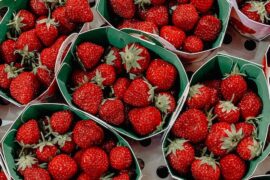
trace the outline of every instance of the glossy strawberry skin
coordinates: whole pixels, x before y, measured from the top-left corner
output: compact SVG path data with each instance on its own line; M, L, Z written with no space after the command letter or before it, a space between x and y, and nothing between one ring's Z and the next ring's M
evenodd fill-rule
M203 161L199 159L195 159L197 160L194 160L191 166L191 170L193 178L197 179L198 180L208 180L206 179L219 180L220 178L220 169L217 164L215 170L214 167L211 166L202 162Z
M199 12L204 13L208 12L213 6L214 2L214 0L191 0L191 2L196 8Z
M0 88L5 89L9 89L11 81L13 80L9 78L8 79L8 74L5 69L6 69L6 64L1 64L0 67Z
M49 87L53 80L54 76L54 75L50 70L42 68L38 68L37 71L36 75L41 84L46 87Z
M28 168L25 170L24 177L25 180L36 180L40 179L45 180L51 180L51 179L50 175L48 171L42 168L38 167L34 167L32 168Z
M84 84L88 82L89 80L87 76L87 73L84 71L80 69L76 69L72 72L71 79L71 83L73 87L77 87Z
M42 50L40 54L40 59L42 64L46 66L49 70L54 71L55 67L56 59L57 59L58 51L54 48L46 48Z
M10 64L12 62L16 62L16 61L18 58L18 54L14 54L16 42L13 40L9 39L2 42L2 43L0 47L0 52L1 56L5 63Z
M252 135L256 130L256 128L253 124L245 122L240 122L235 125L236 126L236 130L239 131L241 129L242 129L244 137L243 138L250 136L252 136Z
M115 169L119 170L123 170L128 169L131 165L133 161L132 155L130 151L127 147L122 146L118 146L114 148L110 151L109 160L110 158L110 165Z
M23 10L23 9L19 11L18 14L21 19L22 19L21 22L23 25L24 23L24 26L20 28L22 32L27 31L33 29L35 26L35 16L30 12L26 10Z
M190 53L196 53L202 51L204 49L204 45L202 40L196 36L192 35L190 36L188 36L183 43L183 50Z
M250 146L254 146L254 144L256 140L252 137L247 137L242 140L241 141L238 145L236 151L240 157L244 160L249 161L253 159L255 157L252 157L252 153L250 147Z
M42 150L42 151L38 148L36 151L36 155L38 160L41 162L48 162L54 158L52 157L55 157L57 153L58 150L56 146L52 145L54 146L45 146Z
M113 90L114 96L121 100L123 99L124 95L130 84L130 80L126 78L118 78L114 84L113 86Z
M260 16L256 11L254 12L250 11L250 10L252 7L251 3L245 3L241 8L242 13L244 14L250 19L257 22L262 22Z
M63 147L60 148L62 152L69 154L73 152L76 147L76 145L73 140L69 141L66 141Z
M56 49L58 52L60 48L65 40L66 40L67 36L66 35L62 35L58 37L52 46L52 48Z
M126 19L130 19L134 17L135 13L136 7L133 0L110 0L110 4L114 13L121 17Z
M93 14L90 5L89 5L87 0L83 0L79 1L75 0L67 0L65 7L66 7L66 14L70 21L73 22L80 23L91 22L93 19Z
M30 0L30 5L32 12L33 12L37 15L40 16L44 16L48 14L48 10L44 2L39 0Z
M42 47L42 45L36 34L35 30L31 30L29 31L23 32L19 37L16 42L15 48L18 50L23 50L25 46L28 46L28 51L40 51Z
M172 44L175 48L179 49L182 45L186 36L185 32L178 28L174 26L163 26L160 31L160 36Z
M96 74L98 70L99 73L101 73L101 77L104 78L104 81L102 81L102 85L105 86L109 86L113 85L114 81L115 83L116 77L116 73L114 67L111 65L110 65L103 63L104 64L100 64L95 70Z
M112 55L114 58L111 63L110 61L106 59L106 57L108 58L108 57L107 55L105 58L106 60L106 63L113 66L114 67L117 74L121 74L123 71L123 66L121 57L119 53L121 51L118 48L114 47L113 46L110 50L112 53Z
M19 143L33 145L33 144L37 144L40 138L40 132L37 121L33 119L32 119L28 121L21 126L19 128L16 134L16 139Z
M53 131L59 133L59 134L63 134L67 132L70 128L74 117L73 118L73 114L70 111L66 110L62 111L60 111L53 113L50 119L50 124Z
M218 120L222 122L234 123L238 122L240 117L240 112L239 108L238 108L234 110L233 109L227 112L228 111L223 111L223 109L221 103L219 102L215 107L214 111L217 116Z
M160 27L167 25L168 25L169 17L169 13L166 6L156 6L152 7L146 11L145 15L145 19L144 20L155 23L157 25Z
M207 107L211 97L210 98L211 94L210 88L207 87L203 85L199 85L198 91L199 92L194 95L190 94L187 101L187 104L189 108L201 109L205 109ZM198 85L194 85L191 89L196 86Z

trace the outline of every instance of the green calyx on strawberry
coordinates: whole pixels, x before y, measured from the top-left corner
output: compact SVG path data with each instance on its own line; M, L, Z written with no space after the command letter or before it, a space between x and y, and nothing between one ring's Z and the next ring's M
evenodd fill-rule
M173 154L175 154L177 150L181 150L180 151L185 149L184 144L185 143L189 141L187 140L181 139L177 139L173 141L169 140L170 143L168 147L167 146L166 156L167 156L172 153Z
M57 144L60 148L64 147L65 143L68 141L72 141L71 137L71 133L66 134L62 135L56 134L52 134L55 136L52 142L54 143L52 144Z
M34 148L38 148L40 152L42 152L44 147L47 146L53 146L54 144L50 141L50 137L48 140L45 139L43 133L40 133L42 138L42 140L40 140L38 144L34 146Z
M268 17L268 12L267 12L265 7L268 2L269 4L269 1L265 2L255 1L250 1L246 3L249 3L251 6L248 11L251 12L256 12L260 17L261 22L264 23L266 19L267 20L270 20L270 17Z
M47 23L46 24L48 30L49 30L51 25L56 26L60 25L54 20L56 19L51 19L50 17L50 13L48 18L45 18L36 22L39 24Z
M223 137L222 140L222 144L221 149L227 150L227 152L229 152L236 148L238 144L241 140L243 138L243 134L242 129L241 129L237 131L235 126L233 123L230 130L226 129L225 132L227 135L227 137Z
M23 68L19 69L18 69L13 65L14 63L9 64L11 65L6 64L5 66L5 70L4 70L7 74L8 79L11 79L17 77L19 73L23 71Z
M134 3L143 9L144 9L144 6L147 5L151 5L151 0L135 0Z
M261 145L257 140L253 139L253 145L249 145L248 148L250 150L251 154L251 159L252 159L260 155L262 151L262 146Z
M154 92L157 87L152 86L144 77L144 82L147 84L149 89L148 94L149 96L148 101L151 102L153 101L154 97Z
M225 74L225 78L223 79L225 79L233 75L237 75L244 76L245 78L246 74L240 72L240 70L237 64L235 64L233 68L233 69L230 74L227 73Z
M101 72L98 70L96 70L95 75L92 79L91 81L95 83L103 89L104 89L103 82L104 80L105 82L106 78L103 78Z
M155 106L162 112L166 114L168 114L168 112L170 108L170 97L165 94L160 94L156 96L155 99Z
M21 18L18 12L18 14L13 13L14 18L13 19L13 20L8 23L7 26L11 27L9 28L14 28L17 33L20 34L21 32L21 28L27 25L22 22L23 20L22 16Z
M213 112L214 108L211 108L210 110L206 112L206 114L208 122L208 129L210 129L213 124L213 122L217 117L217 116L216 114L215 116Z
M210 156L208 156L196 157L196 159L200 160L200 165L206 164L212 167L215 171L217 170L217 166L218 164L214 158L214 156L211 152Z
M114 61L118 58L114 55L114 51L112 50L110 50L108 54L104 57L106 64L113 65L114 65Z
M36 164L38 163L38 161L33 155L29 154L30 155L23 155L19 157L19 158L15 160L16 162L16 166L18 167L17 169L22 171L26 169L27 168L31 167Z
M220 110L224 113L229 113L229 112L237 110L238 108L235 106L234 105L232 102L228 101L220 101L219 109L220 108L222 109Z
M21 55L22 56L21 65L28 65L33 66L33 64L35 64L37 59L37 55L35 51L29 51L28 45L24 46L23 50L16 50L15 53L17 53Z
M202 86L204 85L198 84L195 85L190 87L189 94L190 97L192 97L198 94L201 94L200 88L204 87Z

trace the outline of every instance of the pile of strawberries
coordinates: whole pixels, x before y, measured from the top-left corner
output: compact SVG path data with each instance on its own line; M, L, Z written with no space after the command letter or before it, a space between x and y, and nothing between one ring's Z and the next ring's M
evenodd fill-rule
M194 53L202 51L209 48L219 35L222 28L222 22L216 17L217 9L216 10L217 0L168 0L170 1L162 0L110 0L109 2L111 9L111 19L115 19L115 25L119 28L132 28L160 35L163 38L175 46L175 48L185 52Z
M166 157L169 165L175 174L196 179L202 179L202 177L215 180L222 178L226 180L228 179L239 180L243 178L248 167L248 162L259 156L262 150L261 143L257 138L258 131L257 127L262 109L262 102L260 98L255 92L254 85L245 79L245 74L240 74L236 64L231 74L227 74L222 80L218 79L210 80L196 84L190 88L189 96L186 105L186 110L180 114L172 128L169 143L166 152Z
M83 42L77 46L76 51L77 58L83 68L74 68L70 79L72 80L71 84L72 96L72 100L75 105L81 109L93 115L98 115L100 119L116 127L120 127L130 132L134 131L138 136L146 136L152 133L162 130L167 117L175 110L176 106L175 99L178 95L177 85L178 71L173 65L158 57L152 52L138 43L131 43L120 49L116 47L105 47L89 42Z
M114 180L128 180L135 176L136 178L135 165L132 153L128 147L122 145L112 133L104 129L91 120L79 120L70 110L56 111L50 116L45 116L38 119L30 119L19 127L16 134L16 140L20 146L15 150L17 172L25 179L42 179L46 180L55 179L76 179L80 180L91 179L110 178Z
M68 35L77 30L78 26L80 26L85 22L91 22L93 19L93 15L87 0L82 0L78 1L74 0L69 0L65 3L59 0L42 1L38 0L29 0L29 10L23 9L16 13L7 25L9 29L7 33L7 39L0 46L1 61L0 62L0 89L9 94L14 99L21 104L27 104L49 87L54 78L54 70L58 52L62 44Z

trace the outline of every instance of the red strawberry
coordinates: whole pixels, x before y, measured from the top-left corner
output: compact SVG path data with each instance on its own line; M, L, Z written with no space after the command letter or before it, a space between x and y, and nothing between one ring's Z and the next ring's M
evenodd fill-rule
M72 83L73 86L76 87L80 86L88 82L89 82L89 78L87 77L87 73L84 71L80 69L75 69L72 73L71 77Z
M186 37L186 36L185 32L178 28L174 26L163 26L160 31L160 36L169 42L173 45L176 47L174 48L180 49Z
M134 17L136 9L136 7L133 0L111 0L109 1L111 6L114 13L121 17L126 19L130 19Z
M64 111L60 111L53 113L50 119L50 125L53 131L59 133L59 134L63 134L67 132L70 128L74 117L73 116L72 112L71 112L67 110L62 110Z
M98 145L101 144L104 138L104 133L102 128L97 125L94 121L90 120L82 120L78 122L77 122L73 130L73 134L72 132L74 142L80 147L83 148L87 148L94 145Z
M173 170L182 175L189 173L190 167L195 158L195 151L193 147L187 140L177 139L173 141L172 141L168 147L167 154L166 152L167 159L169 163Z
M236 126L236 130L239 131L241 129L243 133L244 137L244 138L250 136L252 136L255 132L256 134L256 128L254 124L247 122L239 122L241 123L237 123Z
M109 160L107 155L105 151L100 148L96 147L90 147L83 152L81 159L80 165L83 171L90 176L90 179L99 179L102 175L108 171L109 167Z
M38 0L30 0L30 5L32 12L33 12L37 15L40 16L44 16L48 14L48 8L46 6L45 2Z
M235 123L239 121L240 115L240 109L233 104L232 102L228 101L220 101L215 107L214 111L217 116L218 120L222 122Z
M116 146L116 142L112 139L110 139L106 141L102 144L101 148L107 152L105 153L110 153L111 150Z
M41 162L48 162L52 160L57 154L58 149L57 148L57 147L52 144L47 145L43 146L43 145L38 147L36 151L36 155L38 160Z
M91 180L92 177L91 177L87 174L84 172L80 173L80 174L76 180Z
M32 168L28 168L25 170L24 177L25 180L51 180L51 179L50 175L48 171L42 168L38 167L34 167Z
M222 26L221 21L216 17L212 15L206 15L201 18L198 23L194 33L195 33L196 37L197 36L204 41L209 42L216 40L221 30Z
M221 173L224 179L227 180L241 180L244 176L247 168L245 162L240 158L236 155L234 154L231 154L227 155L220 160L220 165Z
M76 105L81 109L85 111L94 115L98 113L98 109L102 101L103 97L103 93L100 87L92 83L87 83L75 90L75 91L72 95L72 99L75 105Z
M9 89L12 79L16 77L18 75L18 71L15 66L14 68L12 65L5 64L1 64L0 67L0 88L5 89Z
M133 161L132 154L129 149L129 148L122 146L118 146L114 148L110 151L109 160L110 158L110 163L111 167L117 170L123 170L128 169L131 165Z
M270 14L270 3L268 1L265 5L265 9L268 15Z
M77 47L77 51L76 53L79 60L83 65L85 69L91 69L97 65L101 58L104 52L104 48L103 47L93 43L87 42L85 42L81 44Z
M190 140L190 141L195 143L203 141L206 137L208 133L208 122L207 118L205 114L199 110L195 109L189 109L179 116L172 128L172 132L175 136L180 138L181 137Z
M1 56L5 63L10 64L12 62L16 62L17 58L18 60L18 55L13 52L15 52L15 48L16 42L14 40L9 39L7 40L6 40L1 44L0 48L0 52Z
M15 31L19 33L33 29L35 25L35 17L31 12L21 9L16 15L15 13L13 20L7 25L10 27L14 29L15 29Z
M210 92L209 90L210 94L210 98L209 101L206 106L206 108L207 110L211 108L216 105L219 101L219 95L217 90L212 88L209 88Z
M180 4L188 4L190 0L178 0L176 1Z
M56 49L56 51L59 51L60 48L65 40L66 40L67 36L65 35L63 35L57 38L57 39L52 46L52 48Z
M147 135L153 132L158 129L162 122L162 119L160 111L157 108L150 106L143 108L135 108L130 111L129 112L128 114L129 120L133 128L136 133L142 136Z
M124 66L124 67L128 73L137 74L143 73L148 67L150 60L150 55L148 49L138 44L134 43L125 46L120 53Z
M10 85L10 93L13 98L17 101L22 104L27 104L35 98L39 90L40 85L38 80L36 76L33 73L29 72L22 72L22 73L17 76L17 77L13 79Z
M91 22L93 19L93 14L90 5L89 5L87 0L79 0L81 1L73 0L67 0L66 3L66 14L70 21L74 22L79 23Z
M211 92L210 88L209 88L204 85L200 84L196 84L196 85L191 86L189 92L188 101L187 99L187 104L189 108L204 109L206 108L210 100L211 96Z
M1 170L0 173L0 180L7 180L7 178L4 172Z
M16 134L16 142L17 140L20 144L29 145L37 144L40 138L40 132L37 121L33 119L30 120L20 126Z
M73 157L73 158L79 166L80 164L82 155L84 151L83 149L78 151L77 151Z
M203 41L199 38L197 36L191 35L192 36L188 36L185 40L183 44L183 50L190 53L195 53L203 51L204 47Z
M113 92L113 93L115 96L116 97L121 100L123 99L124 95L130 84L130 80L126 78L118 78L114 84L112 88Z
M120 173L119 175L112 178L112 180L130 180L129 174L127 173Z
M40 59L42 64L46 66L49 70L54 71L55 67L56 59L57 59L58 51L54 48L46 48L42 50L40 54Z
M253 92L247 92L243 97L239 103L238 106L240 110L241 114L242 117L246 120L248 120L250 118L255 118L261 113L262 107L262 102L259 96L257 95Z
M123 99L125 103L129 104L136 107L144 107L150 105L152 101L154 96L154 92L155 88L153 88L151 84L150 84L145 80L141 78L139 78L134 80L133 80L128 88L125 92Z
M156 34L158 34L159 30L158 32L158 27L155 23L147 21L138 21L140 22L136 22L134 25L134 29L135 29L151 33Z
M204 85L210 88L217 90L217 91L220 97L221 91L221 80L213 79L215 80L208 80L203 82Z
M118 126L122 124L124 122L125 118L124 109L124 105L121 100L115 99L108 99L100 106L99 113L100 118L106 122L110 124L116 125Z
M201 156L203 157L196 158L196 160L194 160L191 166L191 170L193 178L197 180L207 180L205 179L219 180L220 178L220 169L217 163L213 157Z
M15 161L17 166L17 170L23 177L24 175L26 170L31 168L35 168L38 167L38 160L34 157L32 157L34 156L30 154L28 155L24 155L20 156L17 160L16 158Z
M156 59L152 61L147 70L146 75L147 80L154 86L156 86L158 91L166 91L172 88L175 83L178 73L176 68L171 64L161 59Z
M41 84L45 86L45 87L49 87L52 82L54 78L54 74L45 66L40 66L42 67L38 67L37 70L36 75Z
M176 103L175 99L171 93L165 92L161 92L160 94L159 92L155 98L155 106L162 112L166 114L168 114L173 113L176 107Z
M73 22L70 22L70 21L66 15L66 7L64 6L60 6L56 8L52 13L52 17L55 21L59 23L59 28L58 26L59 32L61 32L63 34L69 34L73 32L75 30L76 26Z
M60 148L62 152L69 154L73 152L76 147L76 145L72 139L70 138L69 140L71 141L65 141L64 145Z
M199 16L197 11L193 4L181 4L176 7L177 8L173 11L172 20L173 24L179 28L185 31L189 31L192 30L197 23L199 19Z
M196 8L199 12L204 13L208 12L213 6L214 2L214 0L191 0L191 2Z
M166 6L156 6L149 8L145 13L145 18L144 20L155 23L157 25L160 27L167 25L168 25L169 18L169 14L168 10Z
M249 2L248 2L243 5L240 10L241 10L243 14L244 14L250 19L254 21L260 22L264 22L264 17L265 16L261 16L263 17L262 19L259 12L260 11L257 7L257 5L263 3L261 2L255 1L251 2L253 1Z
M123 70L123 67L121 57L119 52L121 51L118 48L112 47L109 52L105 57L106 64L111 65L114 67L117 74L121 74Z
M116 73L114 67L111 65L110 65L103 63L104 64L100 64L95 70L95 75L92 79L93 83L94 82L102 88L104 88L104 86L108 86L113 85L116 79Z
M250 136L251 137L247 137L240 141L240 143L238 145L236 150L239 156L244 160L250 161L251 160L260 155L262 151L262 148L260 142L259 142L254 138Z
M28 47L28 51L40 51L42 47L41 43L36 34L35 30L33 29L34 30L27 31L22 33L18 38L16 42L16 44L15 48L18 50L23 50L26 46Z
M48 165L48 170L53 178L56 179L72 179L73 176L77 173L78 167L75 161L70 156L63 154L59 154L61 155L58 155L51 160Z

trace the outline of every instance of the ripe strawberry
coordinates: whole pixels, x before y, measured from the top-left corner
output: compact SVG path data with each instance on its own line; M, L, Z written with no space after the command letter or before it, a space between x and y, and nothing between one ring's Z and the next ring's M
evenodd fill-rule
M268 1L265 5L265 9L268 15L270 14L270 3Z
M17 77L13 79L10 85L10 93L13 98L17 101L22 104L27 104L35 98L39 90L40 85L38 80L34 74L30 72L22 72L22 73L17 76Z
M141 78L139 78L134 80L133 80L126 91L125 91L123 99L125 103L137 107L144 107L150 105L152 101L154 96L154 92L155 88L145 80Z
M60 111L53 113L50 119L50 125L53 131L59 133L59 134L63 134L67 132L70 128L74 117L73 116L72 112L71 112L67 110L62 110L64 111Z
M173 141L172 141L168 147L168 149L166 153L167 159L169 163L173 170L182 175L184 175L188 173L190 169L190 167L195 158L195 151L192 145L186 140L181 139L177 139Z
M265 16L261 16L263 17L262 19L259 12L259 10L256 6L259 4L261 4L261 2L256 1L255 1L248 2L243 5L240 10L241 10L243 14L244 14L250 19L254 21L260 22L264 22L264 17Z
M124 121L125 120L124 105L121 100L115 99L108 99L103 103L102 104L99 109L99 115L101 119L110 124L117 125L117 126L121 125Z
M91 177L87 174L84 172L82 172L82 174L81 172L77 178L77 180L91 180Z
M87 0L79 0L81 1L73 0L67 0L66 3L65 8L66 6L66 14L70 21L77 23L81 23L90 22L93 20L93 14L90 5L89 5Z
M219 102L219 95L217 90L212 88L209 88L210 96L210 98L206 106L206 108L207 110L212 108L214 106Z
M30 145L37 144L40 138L40 132L37 121L33 119L30 120L20 126L16 134L16 141L23 145Z
M189 31L192 30L197 23L199 19L199 16L197 11L193 4L181 4L176 7L177 8L173 11L172 20L173 24L177 27L185 31Z
M21 32L28 31L34 28L35 24L35 16L30 12L26 10L22 9L16 14L14 14L14 18L13 19L8 25L9 27L13 29L18 33L20 34Z
M162 119L160 111L157 108L150 106L142 108L135 108L129 111L128 115L129 119L130 122L133 128L136 133L142 136L147 135L153 132L158 129L162 122Z
M103 97L103 93L100 87L92 83L87 83L76 89L72 96L72 99L75 105L76 105L81 109L85 111L94 115L98 113L98 109L102 101Z
M212 126L208 135L206 139L206 143L205 143L209 151L211 151L214 155L219 156L223 156L225 155L234 149L242 138L243 136L242 132L240 129L238 132L233 124L231 126L229 123L223 122L219 122L212 125Z
M156 6L152 7L147 10L146 10L145 14L145 18L144 20L155 23L157 26L161 27L167 25L168 25L169 21L169 14L168 10L166 6Z
M217 116L218 120L222 122L233 123L235 123L239 121L240 115L240 109L233 104L232 102L228 101L220 101L215 107L214 111Z
M176 79L178 75L177 69L171 64L161 59L154 59L150 64L148 70L147 68L146 76L147 80L154 86L156 86L158 91L166 91L172 88L175 83Z
M186 36L185 32L178 28L174 26L163 26L160 31L160 36L169 42L174 46L176 47L174 48L180 49L186 37Z
M121 100L123 99L124 95L130 84L130 80L126 78L122 77L120 78L118 78L114 84L112 88L114 96Z
M201 156L203 157L196 158L196 160L194 160L191 166L191 170L193 178L197 180L207 180L205 179L219 180L220 178L220 169L217 163L213 157Z
M189 92L188 101L187 99L187 104L189 108L201 109L205 109L209 102L211 97L211 92L210 88L209 88L204 85L200 84L196 84L196 85L191 86Z
M184 40L183 45L183 50L190 53L195 53L203 51L204 47L203 41L199 38L196 36L193 35L189 36Z
M72 72L71 79L73 87L78 87L90 81L88 77L86 72L80 69L76 69Z
M151 33L155 34L159 34L157 33L159 32L158 27L155 23L147 21L139 21L134 24L134 29L135 29Z
M44 16L48 14L48 8L46 6L45 2L38 0L30 0L30 5L31 11L35 13L36 15L40 16Z
M216 40L219 35L220 31L221 31L222 25L221 21L216 17L212 15L206 15L201 18L198 23L194 33L195 33L196 37L197 36L204 41L209 42Z
M114 148L110 151L109 160L110 158L110 163L111 167L117 170L123 170L128 169L131 165L133 161L132 155L129 149L129 148L122 146L118 146Z
M56 61L58 53L58 51L54 48L46 48L42 50L40 54L40 60L42 64L46 66L49 70L54 71Z
M16 62L16 61L18 58L18 54L13 53L15 52L15 48L16 42L13 40L9 39L2 42L2 43L0 47L0 54L5 63L10 64L12 62Z
M213 80L208 80L203 82L204 85L210 88L217 90L217 91L220 97L221 91L221 80L215 79Z
M121 17L126 19L130 19L134 17L136 9L136 7L133 0L124 0L126 1L120 0L111 0L109 1L111 6L114 13Z
M0 64L0 88L5 89L9 89L12 79L14 78L18 75L18 71L15 66L14 68L12 65L4 64Z
M172 134L173 132L174 136L184 138L191 141L195 143L203 141L206 137L208 133L208 122L207 118L205 114L199 110L195 109L189 109L179 116L172 128Z
M129 174L127 173L120 173L120 174L112 178L112 180L130 180Z
M45 66L40 66L42 67L38 67L36 73L36 75L41 84L47 88L48 87L49 87L52 82L54 78L54 74Z
M111 139L107 140L101 145L101 148L109 154L111 150L115 147L116 147L116 143L115 140Z
M247 122L242 122L238 123L234 126L236 126L236 130L239 131L241 129L243 133L243 138L245 138L251 136L255 133L256 133L256 128L254 124Z
M250 136L251 137L247 137L240 141L240 143L238 145L236 150L239 156L244 160L250 161L251 160L260 155L262 151L262 148L260 142L259 142L254 138Z
M259 96L257 95L253 92L247 92L243 97L239 103L238 106L240 110L241 114L242 117L246 120L250 119L251 118L255 118L261 113L262 107L262 102Z
M109 160L107 155L105 151L98 147L90 147L84 151L82 155L80 164L81 168L84 172L90 176L90 179L99 179L102 175L108 171L109 165Z
M129 44L124 47L120 53L124 66L124 67L128 73L137 74L143 73L148 67L150 60L150 55L148 49L138 44L134 43L133 44Z
M69 140L71 141L66 140L68 141L65 141L64 145L60 148L62 152L69 154L73 152L76 147L76 145L74 141L70 138Z
M85 42L81 44L77 47L77 51L76 53L79 60L83 65L85 69L89 69L89 70L96 66L100 60L104 52L104 48L103 47L93 43L87 42Z
M58 150L57 147L52 144L46 145L44 143L45 146L42 145L37 148L36 153L37 159L41 162L48 162L52 160L57 154Z
M114 67L111 65L110 65L103 63L104 64L100 64L95 70L95 75L92 79L92 81L96 83L96 84L102 88L104 88L104 86L112 86L116 79L116 73Z
M159 92L155 98L155 106L162 112L166 114L170 114L173 113L176 107L176 103L175 99L171 93L165 92L161 92L160 94Z
M72 179L73 176L77 173L78 167L75 161L70 156L63 154L59 154L61 155L58 155L51 160L48 165L48 170L53 178L56 179Z
M4 172L1 170L0 173L0 180L7 180L7 178Z
M208 12L213 6L214 2L214 0L191 0L191 2L196 8L199 12L204 13Z
M188 4L190 0L178 0L176 1L180 4Z
M81 158L84 151L83 149L79 150L78 150L73 157L73 158L80 167Z
M56 52L57 50L58 52L61 47L64 41L66 40L67 36L65 35L63 35L57 38L57 39L51 47L55 49L56 49Z
M66 15L66 7L64 6L60 6L56 8L52 13L52 17L55 21L59 23L59 27L58 28L59 32L61 32L61 34L69 34L73 32L75 30L76 26L73 22L70 22L70 21Z
M26 46L28 47L28 51L40 51L42 47L41 43L36 34L35 29L28 31L22 33L18 38L16 42L15 49L19 50L23 50Z
M34 168L38 167L38 161L35 157L34 158L32 154L28 154L30 155L24 155L20 156L17 160L16 158L15 161L17 166L17 170L23 177L25 173L25 172L27 169Z
M121 74L123 70L123 67L121 57L119 52L121 51L118 48L112 47L107 55L105 56L105 60L106 64L111 65L114 67L117 74Z
M72 132L74 142L80 147L83 148L87 148L94 145L98 145L101 144L104 138L104 133L102 128L97 125L94 121L90 120L82 120L77 122L73 130L73 134Z
M224 179L229 180L238 180L242 179L245 174L247 168L245 162L240 158L236 155L234 154L230 154L228 155L227 155L220 160L220 165L221 173Z
M50 175L48 171L42 168L38 167L34 167L32 168L28 168L25 170L24 177L25 180L51 180L51 179Z

